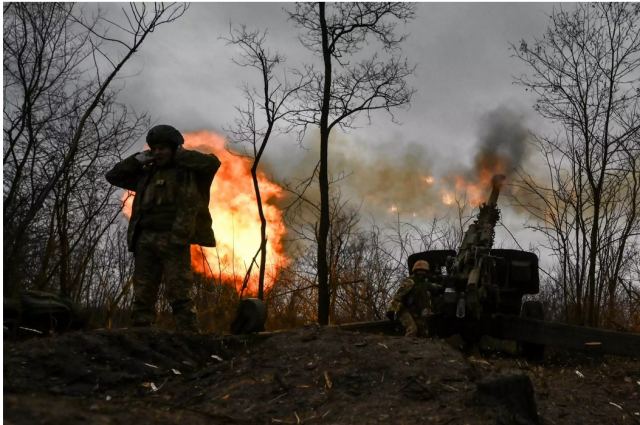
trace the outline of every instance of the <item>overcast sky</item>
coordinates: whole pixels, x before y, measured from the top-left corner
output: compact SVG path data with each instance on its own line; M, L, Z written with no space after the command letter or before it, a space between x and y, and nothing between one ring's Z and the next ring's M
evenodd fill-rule
M445 143L473 144L478 121L484 113L504 104L528 110L531 103L522 89L512 84L512 76L523 72L522 66L510 56L509 43L541 35L546 27L552 4L495 3L491 4L419 3L415 20L398 30L410 34L402 49L409 60L417 65L416 74L411 83L417 90L410 110L397 112L403 126L393 126L387 119L374 122L372 127L358 132L364 135L374 134L383 139L393 138L430 144L435 149ZM221 129L233 120L235 113L233 106L241 103L240 84L254 75L232 63L236 51L219 38L228 34L229 24L244 24L251 28L268 29L270 46L284 53L290 66L299 65L308 55L297 39L297 31L283 9L292 8L292 3L193 3L181 19L154 32L128 66L128 71L136 74L128 80L124 100L138 109L149 111L158 122L172 122L182 130L203 129ZM113 3L105 7L119 7Z
M386 115L377 116L371 125L354 130L346 137L347 143L330 147L332 153L348 157L360 155L365 158L383 157L401 166L408 157L420 158L429 174L441 176L453 168L469 165L476 150L483 121L495 108L505 108L517 114L528 128L539 129L546 125L532 110L533 99L527 96L522 88L513 84L513 77L526 69L510 55L509 44L542 36L554 4L493 3L449 3L441 4L419 3L415 20L397 30L409 34L402 51L418 67L410 83L417 91L409 109L398 111L396 116L401 125L394 125ZM241 85L256 76L232 63L232 57L238 53L219 38L226 35L230 24L246 24L249 28L268 29L268 45L284 53L290 66L297 66L309 59L309 54L299 45L296 29L283 9L292 8L294 4L278 3L194 3L177 22L163 26L153 33L126 69L127 77L121 100L141 112L147 110L155 123L170 123L182 131L211 130L224 134L224 127L230 125L236 115L234 106L242 104ZM275 167L286 152L297 150L295 139L292 135L276 140L268 149L265 160L286 175L287 167ZM517 230L524 217L507 215L509 225ZM104 4L104 8L114 10L119 4ZM302 157L309 154L301 150L296 154Z

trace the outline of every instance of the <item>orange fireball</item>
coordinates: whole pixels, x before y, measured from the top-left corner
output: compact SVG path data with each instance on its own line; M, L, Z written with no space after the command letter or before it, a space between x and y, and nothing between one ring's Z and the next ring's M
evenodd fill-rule
M222 164L215 177L210 190L210 202L209 207L213 220L213 227L218 245L214 248L191 246L193 271L236 285L240 291L246 273L255 257L258 264L260 259L256 254L260 245L260 221L257 210L256 197L250 172L252 160L232 153L225 148L225 140L217 134L207 131L184 134L185 148L215 154L220 160ZM283 246L283 241L286 231L282 213L274 203L283 196L283 189L267 177L263 172L258 171L258 179L267 225L267 267L265 281L265 291L272 285L279 270L288 263ZM257 293L258 265L254 264L245 293ZM123 197L125 215L130 216L132 198L126 191Z
M455 189L444 188L441 192L443 203L448 206L454 204L456 196L460 196L468 202L472 207L476 207L487 201L487 199L491 185L492 177L497 174L507 174L509 170L509 160L499 155L483 155L476 159L476 165L473 177L470 178L461 174L455 175L448 178L449 187L453 186Z

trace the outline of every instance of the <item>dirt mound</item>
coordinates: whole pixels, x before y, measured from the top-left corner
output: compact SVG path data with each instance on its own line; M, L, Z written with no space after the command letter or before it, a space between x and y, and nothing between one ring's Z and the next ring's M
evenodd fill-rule
M4 343L4 397L5 423L10 424L157 424L232 424L315 423L338 424L385 423L481 424L536 423L538 415L543 423L604 423L640 423L640 366L637 361L621 359L582 360L570 365L565 360L546 365L530 365L521 360L496 357L465 356L443 341L362 334L330 328L309 327L292 331L252 337L220 337L182 334L156 330L129 330L82 332L16 343ZM522 390L525 401L512 396ZM535 400L525 395L534 388Z

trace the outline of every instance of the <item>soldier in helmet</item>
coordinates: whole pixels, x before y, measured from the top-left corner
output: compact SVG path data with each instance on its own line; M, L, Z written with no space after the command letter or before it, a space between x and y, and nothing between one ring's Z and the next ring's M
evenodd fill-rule
M428 332L426 320L428 315L431 311L431 291L435 290L439 285L429 282L428 277L430 266L428 262L424 260L419 260L414 263L410 276L406 278L401 282L397 291L393 298L387 315L390 320L400 320L405 330L405 336L428 336Z
M168 125L157 125L147 133L146 141L150 149L133 155L116 164L106 175L107 180L114 185L135 192L127 235L128 249L134 253L135 265L133 280L134 295L132 319L133 326L149 326L155 321L157 300L160 281L164 278L166 293L174 315L177 330L198 331L195 310L190 294L192 283L190 245L215 246L215 238L211 227L212 221L208 208L210 187L214 176L221 163L215 155L186 150L182 147L184 140L178 129Z

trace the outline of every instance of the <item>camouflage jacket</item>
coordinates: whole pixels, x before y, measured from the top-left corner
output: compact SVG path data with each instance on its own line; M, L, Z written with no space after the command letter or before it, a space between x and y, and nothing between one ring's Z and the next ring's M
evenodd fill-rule
M399 312L403 309L407 310L413 315L421 315L424 309L431 310L431 292L433 285L426 279L419 279L413 275L403 279L400 284L391 302L389 311Z
M215 239L212 227L212 219L208 209L210 188L213 178L221 163L215 155L202 153L183 149L179 149L176 153L170 172L164 171L166 175L173 178L167 178L166 184L173 187L166 188L175 195L174 203L176 207L175 218L171 226L172 240L179 244L196 244L204 246L215 246ZM140 224L143 214L143 204L148 204L149 194L144 193L154 189L150 184L154 179L154 175L162 171L151 165L144 166L136 159L134 154L115 165L106 175L106 179L113 185L135 192L127 236L128 249L134 251L135 240L140 230ZM159 180L156 175L156 180L164 185L166 180Z

